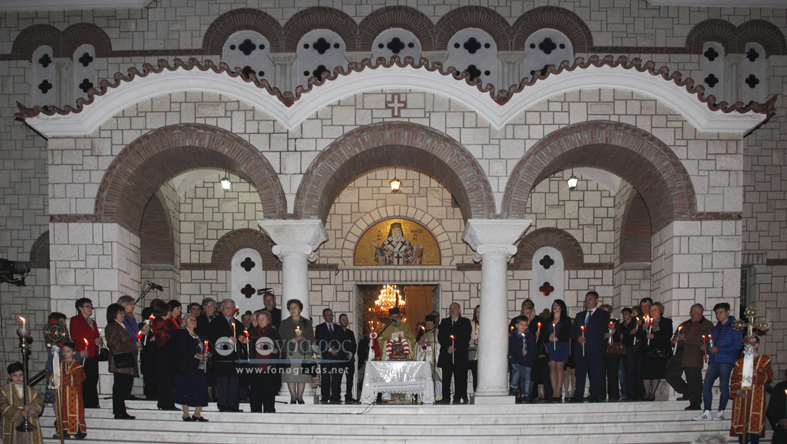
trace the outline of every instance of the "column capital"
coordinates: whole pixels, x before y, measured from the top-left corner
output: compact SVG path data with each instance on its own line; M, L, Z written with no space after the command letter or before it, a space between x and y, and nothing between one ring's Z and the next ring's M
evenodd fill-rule
M492 254L497 254L506 255L508 259L516 253L516 248L514 244L524 233L531 224L531 220L509 219L471 219L467 221L465 232L462 239L475 251L474 260L481 260L485 255Z
M329 239L322 223L319 219L297 220L270 220L266 219L258 221L260 227L276 245L272 248L272 252L282 259L286 256L293 255L301 255L306 256L310 262L316 260L316 251L322 243Z
M270 53L269 56L274 65L292 65L296 59L296 54L292 53Z
M524 53L520 51L498 51L498 57L503 63L514 64L520 63L524 58Z

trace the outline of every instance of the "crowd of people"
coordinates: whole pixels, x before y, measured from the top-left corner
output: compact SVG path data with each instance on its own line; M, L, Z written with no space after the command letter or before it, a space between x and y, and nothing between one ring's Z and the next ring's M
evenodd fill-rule
M344 403L354 403L370 351L379 359L391 338L407 339L417 351L412 358L432 362L437 403L468 404L468 373L472 374L474 393L477 387L478 336L481 314L477 305L471 319L462 316L460 303L449 304L448 316L438 323L439 313L433 312L413 329L402 321L398 308L391 309L387 326L371 338L366 330L358 343L345 313L335 323L332 309L323 309L321 322L315 327L311 319L302 316L303 304L298 300L287 301L285 320L272 295L265 296L265 308L240 315L232 299L218 302L211 298L188 305L185 313L180 302L154 299L137 320L134 298L124 295L107 308L104 334L93 319L93 301L84 297L75 302L77 314L69 319L63 313L51 313L48 322L66 327L68 339L60 347L51 347L48 369L53 378L55 354L59 365L61 418L56 434L80 439L86 436L84 409L98 408L98 361L107 359L109 372L113 374L112 408L115 419L131 420L124 401L132 398L133 380L143 374L145 399L156 400L159 410L181 410L183 422L209 421L201 415L208 402L216 402L220 411L241 412L240 401L248 400L251 412L275 413L275 397L284 381L292 404L304 404L305 385L319 379L321 404L341 403L342 383L345 379ZM757 442L764 431L765 386L773 377L768 356L758 355L759 337L748 339L754 356L753 368L743 368L744 333L731 328L735 321L726 302L714 306L715 324L705 317L703 305L693 304L688 319L676 326L664 314L663 304L644 297L636 307L622 308L619 319L613 319L611 305L599 305L599 295L591 290L584 297L584 309L572 317L563 300L556 299L549 310L538 314L531 299L523 302L520 315L510 321L508 350L510 396L515 396L518 403L547 402L654 401L662 378L688 403L686 410L702 411L695 421L732 419L731 435L747 435L748 442ZM16 374L21 371L16 362L7 368L12 382L0 392L0 408L4 402L16 407L2 414L6 422L40 415L39 403L54 402L55 393L48 389L43 399L30 392L28 405L21 405ZM777 436L787 436L783 395L781 404L767 411ZM721 394L717 408L713 411L713 386L718 382ZM733 400L732 415L725 416L729 399ZM743 381L751 381L752 387L742 388ZM356 359L359 382L355 387Z

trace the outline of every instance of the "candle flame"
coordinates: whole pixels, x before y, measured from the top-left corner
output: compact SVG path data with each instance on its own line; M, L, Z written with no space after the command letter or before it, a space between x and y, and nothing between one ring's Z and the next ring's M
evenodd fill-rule
M537 325L539 329L541 328L541 324L540 321Z
M244 330L244 333L247 338L249 337L249 334L247 330Z
M89 343L87 339L85 337L84 340L86 348L88 345L89 347Z
M24 323L26 322L25 318L21 316L18 316L19 320L20 320Z

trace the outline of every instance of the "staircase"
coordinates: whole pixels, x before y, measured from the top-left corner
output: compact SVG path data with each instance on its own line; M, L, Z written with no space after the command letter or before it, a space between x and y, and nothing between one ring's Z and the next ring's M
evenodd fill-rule
M127 401L129 414L136 416L137 420L115 420L107 400L103 409L86 411L88 434L85 443L249 443L268 442L302 444L307 442L352 444L364 442L407 443L431 443L441 439L450 439L452 443L473 443L494 441L502 443L566 444L657 443L689 443L704 434L717 434L727 437L731 421L691 421L700 412L684 412L685 402L667 401L584 404L468 405L301 405L277 404L277 414L219 413L213 404L202 412L209 423L182 422L180 411L157 411L155 401ZM41 421L46 443L54 443L53 412L49 407ZM248 403L240 406L248 412Z

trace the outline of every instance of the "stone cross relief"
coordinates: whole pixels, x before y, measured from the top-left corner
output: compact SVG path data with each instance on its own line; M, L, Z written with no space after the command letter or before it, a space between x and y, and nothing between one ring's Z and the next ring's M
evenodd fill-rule
M407 101L400 101L401 99L399 94L392 94L392 101L386 103L386 108L389 108L393 110L392 117L400 117L400 108L404 109L408 108L406 107Z

